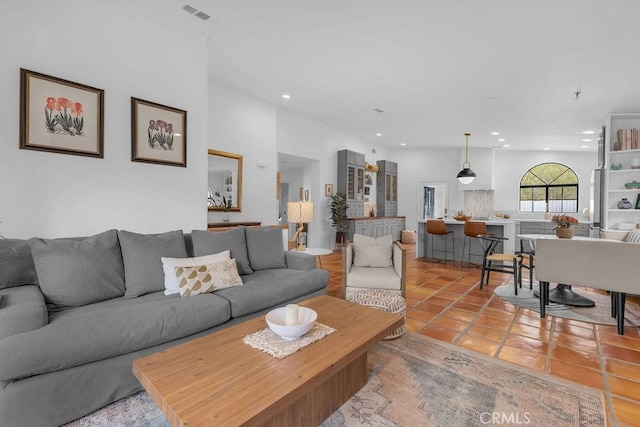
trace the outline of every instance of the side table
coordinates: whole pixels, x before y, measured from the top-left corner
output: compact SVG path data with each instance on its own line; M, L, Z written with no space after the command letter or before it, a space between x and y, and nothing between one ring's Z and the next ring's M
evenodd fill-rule
M333 254L333 250L329 249L321 248L312 248L308 247L303 251L298 251L296 252L304 253L310 255L316 256L318 259L321 270L323 268L322 266L321 257L327 255ZM293 252L296 249L292 249Z

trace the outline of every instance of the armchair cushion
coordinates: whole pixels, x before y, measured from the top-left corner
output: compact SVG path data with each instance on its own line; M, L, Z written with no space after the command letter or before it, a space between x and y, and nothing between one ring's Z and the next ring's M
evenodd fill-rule
M354 234L353 249L354 254L353 265L356 267L369 267L384 268L393 267L392 252L393 239L391 235L383 236L378 238L374 238L362 235Z
M381 268L359 267L352 267L348 277L348 287L353 287L367 289L386 289L401 290L401 278L396 272L394 268Z

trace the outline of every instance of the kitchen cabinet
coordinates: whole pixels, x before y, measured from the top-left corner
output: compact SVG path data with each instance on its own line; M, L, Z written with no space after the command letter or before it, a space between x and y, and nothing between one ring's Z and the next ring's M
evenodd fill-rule
M378 216L394 216L398 214L397 204L398 200L397 196L398 188L398 170L397 163L385 160L376 161L379 168L377 177L376 190L376 196L377 212Z
M640 147L638 143L638 135L640 127L640 114L613 114L608 116L604 140L605 152L604 191L602 196L603 214L602 228L606 229L632 227L634 223L640 222L640 210L635 208L638 197L640 193L640 188L626 188L625 184L635 181L640 182ZM619 209L616 204L624 198L628 199L632 205L632 209ZM622 166L617 170L612 169L613 163ZM637 160L638 165L631 165Z
M364 172L365 158L364 154L355 152L350 150L338 150L337 187L336 192L340 192L345 194L348 207L347 212L347 217L360 217L364 216Z

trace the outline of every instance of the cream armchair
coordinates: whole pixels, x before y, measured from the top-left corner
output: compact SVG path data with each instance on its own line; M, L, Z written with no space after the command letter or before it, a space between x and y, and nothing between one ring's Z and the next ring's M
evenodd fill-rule
M348 243L342 250L342 286L343 290L342 295L346 299L354 293L366 289L382 289L391 291L405 298L406 282L406 251L399 242L393 242L391 236L384 236L376 239L361 235L355 234L353 241Z

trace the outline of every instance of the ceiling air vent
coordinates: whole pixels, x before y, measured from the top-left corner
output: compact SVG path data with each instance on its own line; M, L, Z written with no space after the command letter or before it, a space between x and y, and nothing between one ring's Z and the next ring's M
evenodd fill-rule
M210 15L198 10L190 5L186 4L181 8L185 11L204 21L210 19Z

